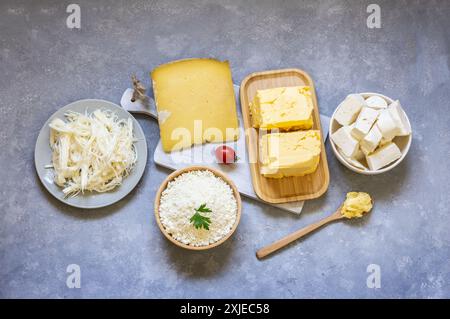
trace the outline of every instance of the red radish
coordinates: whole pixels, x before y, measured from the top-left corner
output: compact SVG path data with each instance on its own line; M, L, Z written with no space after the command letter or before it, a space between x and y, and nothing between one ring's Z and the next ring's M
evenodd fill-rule
M223 164L230 164L235 163L238 159L238 158L234 149L230 147L225 145L220 145L222 146L218 146L215 150L215 154L217 162Z

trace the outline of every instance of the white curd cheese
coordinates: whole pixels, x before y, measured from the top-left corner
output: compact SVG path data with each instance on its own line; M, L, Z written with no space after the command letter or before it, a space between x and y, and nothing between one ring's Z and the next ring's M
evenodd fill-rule
M54 169L55 183L62 188L65 195L75 196L86 191L105 192L109 191L120 185L125 177L129 174L137 160L137 155L134 145L135 139L133 135L133 124L131 119L119 119L115 113L99 109L90 114L83 114L71 111L65 113L66 121L56 118L50 123L50 144L52 151L52 166Z
M366 157L368 165L371 170L377 170L387 165L400 158L402 155L401 151L395 143L389 143L379 148L373 153Z
M386 109L381 111L377 121L376 123L381 133L384 140L391 141L393 138L401 133L400 128L393 118L392 117L391 112Z
M237 202L232 189L223 179L214 175L211 171L205 170L194 170L180 175L173 180L169 182L166 188L162 193L160 201L159 214L161 223L174 239L185 244L195 246L205 246L217 242L228 234L232 229L237 217ZM202 213L202 215L209 217L211 221L209 226L209 230L202 228L196 229L190 221L191 218L202 204L206 204L206 207L210 209L211 213Z
M349 125L354 122L362 108L365 104L364 98L358 94L352 94L347 96L345 100L339 105L335 115L335 120L340 124L344 126Z
M333 141L340 149L344 155L351 158L354 157L357 152L359 148L358 140L357 140L351 135L348 127L344 126L339 129L331 135L331 137Z
M407 118L403 109L399 101L397 100L393 102L393 103L389 105L388 109L392 118L396 124L399 128L398 136L406 136L410 134L411 134L411 128L409 127Z
M335 145L338 153L343 157L346 162L355 167L367 170L377 170L386 166L399 159L402 155L401 151L393 138L400 136L407 136L411 134L411 128L405 112L397 99L388 106L387 102L384 98L375 95L371 96L364 100L359 94L350 94L339 106L333 119L342 126L331 134L331 139Z
M363 107L357 118L353 128L352 129L351 133L357 140L361 140L364 136L368 134L369 130L370 130L377 119L378 115L378 111L369 107Z
M365 100L367 106L377 109L382 109L387 108L387 102L382 97L378 96L371 96Z
M379 129L377 125L374 125L370 130L366 136L360 141L360 146L364 154L369 154L373 152L379 145L382 139L382 134Z

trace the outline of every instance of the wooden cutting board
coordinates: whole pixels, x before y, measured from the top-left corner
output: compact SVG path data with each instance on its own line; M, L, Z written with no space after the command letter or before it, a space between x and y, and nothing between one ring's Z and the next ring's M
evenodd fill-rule
M299 69L283 69L253 73L248 76L242 81L240 89L240 96L241 108L245 131L247 132L246 139L252 181L255 193L264 201L272 203L283 203L295 201L314 199L325 193L329 184L329 172L326 154L324 144L324 136L321 126L318 105L313 82L310 76L305 72ZM257 90L279 87L288 87L291 86L310 86L312 90L314 130L320 130L322 138L322 147L319 165L317 169L314 173L300 177L285 177L278 179L269 178L265 177L260 174L260 163L258 158L259 142L259 134L258 130L252 127L249 103L253 100Z

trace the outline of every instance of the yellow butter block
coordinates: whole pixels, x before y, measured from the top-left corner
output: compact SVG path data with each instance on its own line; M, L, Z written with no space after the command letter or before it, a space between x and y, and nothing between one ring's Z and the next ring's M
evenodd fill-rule
M254 128L269 129L293 130L296 129L311 129L313 125L312 113L313 111L313 105L310 86L297 86L295 87L282 87L270 89L258 90L252 103L250 103L250 109L252 116L252 123Z
M270 133L266 134L261 137L260 146L260 160L261 158L260 172L263 176L273 178L280 178L288 176L303 176L315 172L319 164L321 149L321 140L320 131L316 130L310 130L306 131L301 131Z
M229 63L211 59L187 59L164 64L154 69L151 74L155 99L157 110L162 144L164 151L169 152L190 147L194 144L201 144L207 142L221 142L237 140L239 136L238 122L233 85Z

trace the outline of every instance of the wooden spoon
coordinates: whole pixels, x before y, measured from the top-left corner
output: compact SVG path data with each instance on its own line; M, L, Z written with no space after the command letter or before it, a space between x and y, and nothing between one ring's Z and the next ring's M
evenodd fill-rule
M319 221L294 232L279 240L257 251L256 254L257 258L259 259L263 258L276 251L284 247L300 238L321 227L331 222L345 218L342 214L341 211L342 206L340 206L334 213L327 217Z

